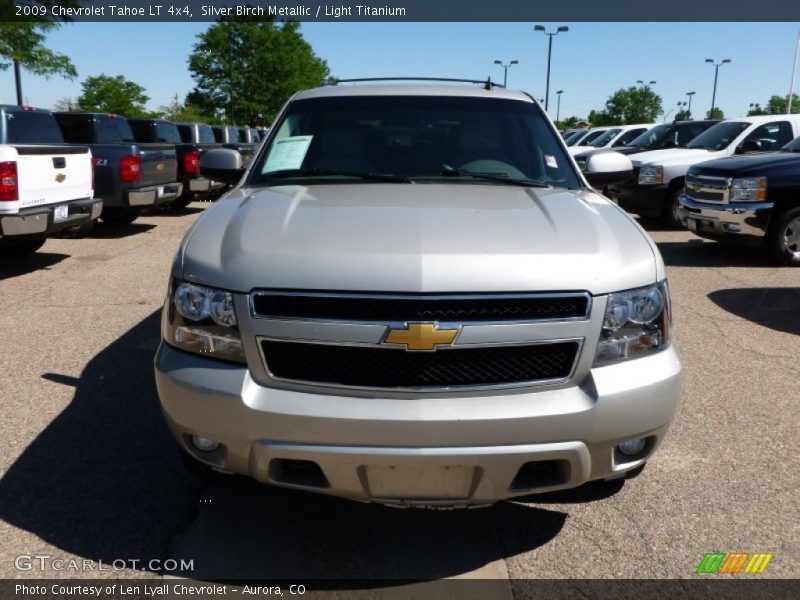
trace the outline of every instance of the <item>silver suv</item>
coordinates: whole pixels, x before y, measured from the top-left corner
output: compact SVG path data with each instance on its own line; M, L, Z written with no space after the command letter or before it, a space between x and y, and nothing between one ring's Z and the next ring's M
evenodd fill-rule
M593 155L581 175L548 117L532 97L491 86L337 85L296 93L285 105L252 164L244 171L237 152L221 149L205 153L201 168L208 178L238 184L196 221L183 240L173 264L155 370L162 410L177 441L191 458L219 471L246 474L266 483L379 503L437 507L492 503L510 497L577 486L591 480L617 478L642 467L663 439L675 412L682 369L672 343L670 302L664 264L654 243L629 215L591 189L631 177L630 160L618 154Z

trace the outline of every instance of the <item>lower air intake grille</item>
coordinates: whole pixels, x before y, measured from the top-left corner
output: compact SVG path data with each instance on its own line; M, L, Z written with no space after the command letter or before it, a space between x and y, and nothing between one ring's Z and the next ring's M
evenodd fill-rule
M267 368L273 377L307 383L370 388L427 388L463 386L497 386L521 383L563 379L570 375L579 350L579 343L575 341L519 346L441 349L434 352L412 352L396 349L316 344L263 340L262 346Z

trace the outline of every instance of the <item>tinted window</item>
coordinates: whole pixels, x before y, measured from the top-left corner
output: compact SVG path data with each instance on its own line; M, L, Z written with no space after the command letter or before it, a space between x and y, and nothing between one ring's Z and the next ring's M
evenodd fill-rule
M102 116L97 118L97 143L130 143L134 141L134 136L130 126L125 118L119 117L108 117Z
M584 138L577 142L576 146L588 146L593 141L605 132L605 128L604 130L600 130L591 132L587 134Z
M669 137L675 130L675 126L671 124L662 124L656 126L649 130L643 133L639 136L631 141L628 145L643 149L649 149L657 146L662 140L669 139Z
M572 146L582 138L586 134L586 130L579 130L572 133L572 134L565 138L565 142L567 146Z
M157 121L155 125L156 133L156 142L165 143L176 144L181 142L180 136L176 125L173 123L162 121Z
M192 143L192 126L183 124L177 125L181 140L186 143ZM212 136L213 139L213 133Z
M276 172L281 172L282 181L296 171L330 171L342 173L363 173L386 174L412 178L418 182L483 183L466 174L458 175L459 170L510 178L531 179L556 186L579 188L581 184L559 142L535 104L517 100L437 96L353 96L302 100L291 103L281 122L275 125L277 133L253 170L262 174L262 182L277 177ZM316 175L294 175L308 180L364 181L345 176Z
M227 127L228 137L228 143L236 143L242 141L239 130L233 127Z
M784 147L783 150L793 152L800 152L800 137L798 137Z
M774 151L779 149L791 141L793 136L792 128L790 123L786 121L779 121L781 122L768 123L758 127L745 138L745 141L755 141L760 142L760 151Z
M63 143L64 139L57 122L51 113L47 112L9 111L6 115L7 142L13 144L38 144Z
M141 142L148 143L152 142L151 126L149 122L138 120L130 120L129 125L132 131L136 141Z
M198 125L199 139L199 143L214 143L216 142L214 130L210 126L206 125Z
M594 147L599 148L606 146L621 130L621 128L613 128L608 130L607 130L600 135L596 137L588 144Z
M678 127L677 144L680 147L684 147L692 140L709 128L710 128L711 124L695 123L683 125Z
M93 143L92 128L92 121L91 117L84 115L58 114L56 118L62 133L65 141L69 143L82 144Z
M633 140L646 131L646 128L637 128L624 132L613 144L613 146L616 147L626 146Z
M251 141L255 143L258 143L261 139L259 131L255 129L250 129Z
M705 149L711 151L718 151L724 149L733 142L733 140L752 124L745 122L726 121L718 123L710 128L693 140L687 144L687 148Z
M216 142L221 143L225 141L224 138L224 128L220 127L213 127L212 129L215 141Z

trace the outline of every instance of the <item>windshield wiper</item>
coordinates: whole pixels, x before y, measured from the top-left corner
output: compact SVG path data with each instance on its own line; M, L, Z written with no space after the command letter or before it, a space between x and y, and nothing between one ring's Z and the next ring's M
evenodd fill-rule
M483 172L475 172L463 169L452 168L444 164L445 167L441 173L442 176L468 176L476 179L496 182L513 185L528 187L535 187L548 188L552 186L541 181L529 179L525 179L511 178L504 174Z
M397 183L411 183L414 181L410 177L394 174L389 174L365 172L358 172L340 171L324 169L288 169L268 173L264 175L266 183L270 183L273 180L310 176L331 177L351 177L366 180Z

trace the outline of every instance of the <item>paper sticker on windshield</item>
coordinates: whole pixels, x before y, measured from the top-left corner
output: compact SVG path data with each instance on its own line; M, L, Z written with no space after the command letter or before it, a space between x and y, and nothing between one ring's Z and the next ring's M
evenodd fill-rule
M296 136L284 138L276 141L272 147L262 170L262 174L285 170L300 169L304 160L313 137L310 134L305 136Z
M546 165L551 168L555 168L554 169L558 167L556 158L552 155L544 155Z

